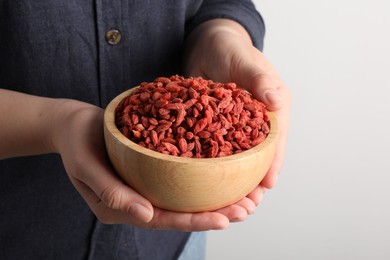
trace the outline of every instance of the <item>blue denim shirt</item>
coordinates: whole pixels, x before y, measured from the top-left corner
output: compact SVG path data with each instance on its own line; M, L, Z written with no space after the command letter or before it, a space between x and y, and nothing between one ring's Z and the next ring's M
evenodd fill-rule
M86 0L82 1L70 0L0 0L0 87L35 95L77 99L103 107L114 97L121 92L144 81L149 81L158 76L181 74L181 52L186 35L200 23L213 18L229 18L239 22L249 31L255 45L261 50L265 26L250 0L176 0L162 1L140 0ZM176 259L188 239L189 233L145 230L125 225L104 225L97 220L70 182L64 169L59 155L52 154L0 160L0 259ZM119 44L108 44L105 34L112 29L119 31L121 36Z

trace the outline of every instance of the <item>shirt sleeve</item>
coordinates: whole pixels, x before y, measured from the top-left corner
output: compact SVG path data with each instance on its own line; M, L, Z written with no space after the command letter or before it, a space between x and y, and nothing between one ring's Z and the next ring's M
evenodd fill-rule
M204 0L195 15L188 20L186 26L186 32L187 34L193 30L199 24L211 19L220 18L224 18L233 20L241 24L248 32L252 39L253 45L261 51L263 48L265 29L264 22L260 14L256 9L254 3L250 0Z

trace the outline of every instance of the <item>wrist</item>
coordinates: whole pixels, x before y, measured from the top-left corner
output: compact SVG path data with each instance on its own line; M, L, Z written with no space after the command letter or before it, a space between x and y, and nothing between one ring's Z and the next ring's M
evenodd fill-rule
M55 153L61 154L63 152L63 148L67 146L71 140L69 139L76 137L82 130L83 126L90 117L85 114L91 114L90 112L98 111L99 114L101 111L101 109L97 107L90 104L74 100L68 99L59 99L53 107L53 111L50 115L47 120L52 123L48 135L47 143L46 144L49 150Z
M190 42L202 40L207 40L211 37L215 36L216 34L223 33L230 34L233 36L241 37L241 39L247 42L253 44L249 34L243 26L237 22L229 19L223 19L217 18L219 19L213 19L205 22L197 26L190 34L187 42Z
M213 19L198 25L188 36L186 40L184 59L184 74L187 76L200 76L212 79L218 81L223 81L230 77L221 75L221 68L223 68L222 74L229 74L229 70L231 62L234 58L236 56L237 50L243 50L254 47L247 31L238 23L232 20L224 19Z
M2 140L0 148L0 159L24 156L43 154L57 152L57 148L55 144L55 139L56 133L64 123L63 116L67 113L75 109L83 103L74 100L56 99L36 96L8 90L0 89L0 121L3 125L0 128L0 140Z

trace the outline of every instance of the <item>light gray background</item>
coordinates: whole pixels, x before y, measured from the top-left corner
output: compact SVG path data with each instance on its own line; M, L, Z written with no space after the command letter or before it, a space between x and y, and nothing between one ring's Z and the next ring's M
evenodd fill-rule
M390 259L390 78L390 0L256 0L255 4L264 17L267 28L264 51L293 93L293 106L287 154L283 170L276 187L267 193L257 211L244 222L231 225L228 230L208 232L207 260L286 259L384 260Z

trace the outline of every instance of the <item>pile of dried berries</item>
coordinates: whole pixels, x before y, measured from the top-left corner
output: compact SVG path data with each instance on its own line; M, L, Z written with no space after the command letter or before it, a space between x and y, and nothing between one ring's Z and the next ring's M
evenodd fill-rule
M269 121L264 104L255 99L246 91L237 87L235 83L219 83L199 78L186 78L176 75L169 78L162 77L156 78L153 83L144 82L127 97L122 100L115 111L115 121L118 128L127 138L142 146L161 153L185 157L206 158L221 157L241 152L261 143L269 132Z

